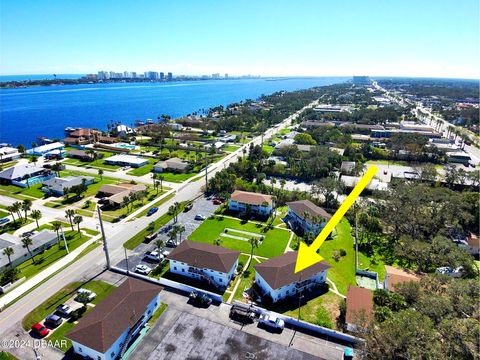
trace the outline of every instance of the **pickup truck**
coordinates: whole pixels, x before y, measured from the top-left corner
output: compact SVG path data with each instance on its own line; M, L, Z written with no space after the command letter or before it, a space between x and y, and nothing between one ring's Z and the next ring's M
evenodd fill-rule
M189 297L192 302L193 302L203 306L207 307L212 304L212 299L207 295L206 294L194 291L189 294Z
M231 318L240 322L245 323L253 323L256 317L256 313L248 307L235 305L231 307L230 314L230 318Z
M285 324L283 320L269 314L261 314L259 318L259 324L263 325L267 327L281 331L284 329Z

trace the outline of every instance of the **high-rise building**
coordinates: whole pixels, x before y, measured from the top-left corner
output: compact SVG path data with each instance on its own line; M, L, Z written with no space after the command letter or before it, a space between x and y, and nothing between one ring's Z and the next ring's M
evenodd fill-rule
M228 73L225 73L224 78L227 79L228 79L229 76Z
M160 80L162 80L162 82L165 78L164 72L160 72Z
M147 75L146 73L146 77L150 79L150 80L154 80L158 79L158 72L150 71L149 71Z
M109 72L103 71L99 71L98 74L98 79L103 80L104 80L109 78L108 73Z
M220 78L220 74L218 73L214 73L213 75L212 73L212 78L215 79L219 79Z
M123 76L125 78L130 78L131 76L129 72L128 71L124 71Z
M137 78L137 73L135 72L131 72L131 78Z
M172 81L173 79L173 74L170 72L168 72L167 77L167 81Z
M109 76L111 79L117 78L116 77L116 75L114 71L110 71Z

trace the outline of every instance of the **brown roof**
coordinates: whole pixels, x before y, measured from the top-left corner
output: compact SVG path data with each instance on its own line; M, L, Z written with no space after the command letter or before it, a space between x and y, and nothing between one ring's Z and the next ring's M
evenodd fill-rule
M148 305L159 293L163 287L132 278L128 278L125 282L112 292L101 302L97 305L84 317L79 322L66 336L71 340L82 344L101 353L107 351L124 331L136 323L144 313Z
M73 149L68 152L68 155L73 156L85 157L89 157L92 155L87 154L86 151L82 150Z
M471 233L467 236L467 241L468 245L472 248L478 248L480 247L480 243L479 236L475 234Z
M79 137L90 136L94 134L98 134L100 133L99 131L87 128L83 128L70 132L69 135L71 137Z
M116 185L104 184L106 185L102 185L98 191L107 195L112 195L120 193L126 190L124 187Z
M120 140L120 139L116 137L100 136L98 136L98 141L101 142L113 143L121 141Z
M385 265L386 270L386 274L388 286L388 290L393 291L395 290L395 285L406 282L413 281L418 281L420 280L419 276L411 272L407 272L406 270L400 269L387 265Z
M289 284L306 280L317 274L330 268L331 266L324 261L319 262L297 273L294 272L298 253L295 251L290 251L282 255L271 258L260 264L254 265L256 272L260 274L263 279L274 289L277 289Z
M237 190L236 190L232 193L231 197L231 201L232 200L242 203L253 205L260 205L265 202L269 204L267 205L272 205L273 201L272 196L264 194L258 193L248 192Z
M185 240L168 255L168 258L174 260L185 263L196 268L207 268L221 272L228 273L237 260L240 254L240 252L213 245Z
M346 323L354 324L355 322L359 320L359 317L364 316L369 320L372 318L373 310L373 299L371 290L354 286L349 286L347 294L346 305L347 305L346 318Z
M308 213L311 216L318 216L322 217L327 220L331 219L331 215L327 213L324 209L316 205L308 200L299 200L301 201L287 202L286 204L293 212L303 219L304 219L304 213Z

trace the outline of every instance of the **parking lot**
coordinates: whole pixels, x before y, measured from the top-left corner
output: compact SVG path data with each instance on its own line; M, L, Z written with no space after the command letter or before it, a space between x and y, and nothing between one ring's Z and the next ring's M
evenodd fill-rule
M182 240L187 238L203 221L195 220L195 216L198 214L205 216L207 218L214 213L214 211L220 206L213 204L212 200L203 196L194 201L192 209L186 212L178 213L178 223L176 224L185 226L185 231L182 235ZM145 254L149 251L157 250L153 240L150 244L142 243L133 250L127 250L128 262L128 269L134 271L137 265L145 265L151 268L155 267L156 263L146 261ZM159 229L157 237L164 241L165 245L167 241L169 229L174 223L173 218L172 220L160 229ZM116 266L123 269L127 269L127 260L124 259L115 265ZM166 246L165 249L168 252L174 248Z

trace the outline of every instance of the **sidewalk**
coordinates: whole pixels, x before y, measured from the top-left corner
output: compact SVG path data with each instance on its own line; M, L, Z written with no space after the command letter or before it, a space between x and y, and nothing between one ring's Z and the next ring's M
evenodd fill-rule
M45 280L59 270L73 261L74 261L77 256L91 244L102 238L100 234L87 241L71 252L67 255L57 261L38 274L24 282L23 283L0 298L0 312L9 304L13 302L13 301Z

